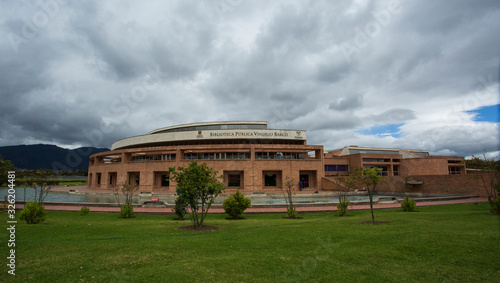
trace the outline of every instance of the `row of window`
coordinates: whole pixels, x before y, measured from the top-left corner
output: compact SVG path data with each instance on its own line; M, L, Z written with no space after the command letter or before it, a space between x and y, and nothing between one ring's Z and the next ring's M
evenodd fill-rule
M348 170L348 165L325 165L325 172L347 172Z
M159 154L155 155L144 155L132 156L131 160L134 161L159 161L172 160L176 160L176 155L174 154Z
M228 152L230 153L185 153L184 155L184 159L187 160L193 160L202 159L206 160L229 159L249 159L249 153L243 152L238 153L234 153Z
M221 153L184 153L184 160L197 160L199 159L204 160L234 159L249 159L249 152L223 152ZM305 153L287 152L255 152L255 159L305 159ZM133 161L155 161L176 160L176 154L158 154L156 155L142 155L134 156L130 159Z

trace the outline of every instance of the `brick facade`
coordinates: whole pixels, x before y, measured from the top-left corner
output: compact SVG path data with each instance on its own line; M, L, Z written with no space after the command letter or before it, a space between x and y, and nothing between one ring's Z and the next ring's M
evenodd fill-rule
M245 193L260 192L276 192L283 188L287 176L293 178L297 184L302 177L310 190L334 190L334 176L347 176L360 167L379 167L386 182L380 185L376 190L390 192L403 192L405 176L419 181L417 185L413 185L409 192L440 194L485 195L477 179L467 174L463 157L429 156L428 152L420 150L386 149L360 148L355 145L332 151L323 152L323 145L307 145L305 131L267 129L267 122L216 122L208 123L190 124L159 129L142 136L131 137L114 143L112 151L95 154L90 157L88 183L90 188L111 190L124 183L133 184L137 183L142 191L152 192L175 193L176 183L168 181L166 177L170 167L185 167L193 160L203 163L218 171L229 191L240 189Z

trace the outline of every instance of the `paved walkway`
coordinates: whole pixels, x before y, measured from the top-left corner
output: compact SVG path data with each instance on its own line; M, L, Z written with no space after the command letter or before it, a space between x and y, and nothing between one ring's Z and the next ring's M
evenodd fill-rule
M459 204L487 202L488 198L471 198L469 199L450 200L442 201L423 201L417 202L417 207L434 206L438 205ZM286 207L251 207L246 210L244 214L259 213L286 213ZM172 208L156 208L134 207L134 212L142 214L173 214ZM300 207L296 207L297 212L333 212L337 210L336 204L331 206L322 206ZM45 205L45 210L60 211L79 211L82 206L64 205ZM91 212L117 213L121 210L117 207L108 207L94 206L90 205L89 207ZM401 203L380 203L378 204L374 204L374 209L382 209L401 208ZM366 210L370 209L370 205L350 205L348 210ZM209 213L220 214L226 213L220 206L212 206L209 211ZM16 208L22 209L23 205L16 205Z

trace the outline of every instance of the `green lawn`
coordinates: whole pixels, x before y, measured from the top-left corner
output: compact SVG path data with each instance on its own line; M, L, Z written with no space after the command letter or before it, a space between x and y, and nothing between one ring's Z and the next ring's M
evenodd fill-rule
M193 232L177 228L191 223L187 221L173 221L174 215L139 215L134 219L119 219L116 214L92 213L88 216L78 216L76 212L48 212L46 223L41 225L28 225L19 222L16 227L16 277L7 274L6 258L9 254L7 246L7 213L0 214L1 243L0 256L3 260L0 282L78 282L242 282L308 281L323 282L428 282L477 281L500 282L500 224L498 216L487 214L488 204L459 205L419 208L419 212L407 213L396 210L375 210L376 220L391 222L383 225L363 225L359 222L371 220L369 211L356 211L349 217L339 218L330 213L305 214L302 220L281 219L284 214L258 215L246 215L247 219L236 221L225 220L226 215L208 215L206 224L219 226L220 230L209 232Z

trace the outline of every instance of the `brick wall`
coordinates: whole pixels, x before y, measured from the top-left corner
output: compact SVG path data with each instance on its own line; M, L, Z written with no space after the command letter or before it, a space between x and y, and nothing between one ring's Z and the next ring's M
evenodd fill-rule
M423 181L423 184L419 185L413 185L405 190L408 192L430 194L441 194L464 195L476 195L486 197L487 195L486 191L480 178L475 174L466 174L462 175L424 175L411 177L411 180ZM403 192L405 188L404 183L404 177L383 177L387 181L377 186L376 191L397 192Z
M432 194L468 195L477 195L483 197L487 197L487 194L480 177L476 174L464 174L462 175L433 175L411 176L411 180L423 181L423 184L419 185L413 185L405 190L407 192L413 193ZM401 193L405 191L404 177L398 176L382 177L385 181L376 186L376 192L396 192ZM322 189L328 191L332 191L335 189L332 187L333 181L329 178L323 178L322 183ZM358 184L358 188L361 189L362 185Z

